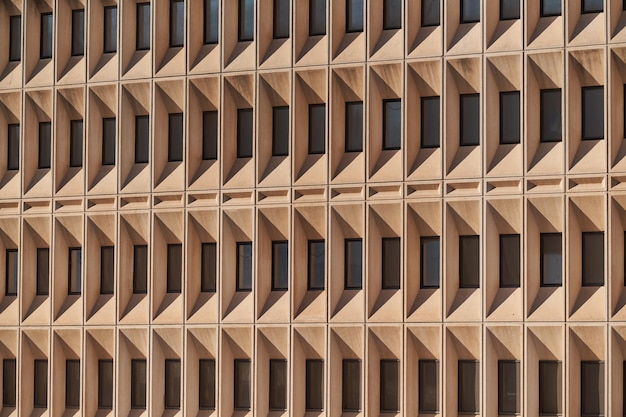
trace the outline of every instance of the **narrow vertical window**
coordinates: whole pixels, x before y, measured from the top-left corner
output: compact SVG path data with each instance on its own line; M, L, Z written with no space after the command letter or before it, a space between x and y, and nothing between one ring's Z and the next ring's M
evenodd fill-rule
M401 263L401 239L398 237L393 237L389 238L382 238L382 269L381 273L382 277L382 289L400 289Z
M216 364L214 359L199 359L199 379L198 383L199 395L199 409L204 410L214 410L216 403Z
M595 13L602 13L603 11L603 0L582 0L582 7L581 12L582 14Z
M383 150L398 150L401 148L402 128L402 108L400 99L392 99L388 100L383 100Z
M440 0L422 0L421 5L421 26L423 27L440 26Z
M309 145L308 154L324 154L326 150L325 148L326 142L325 134L326 116L326 105L322 103L323 104L309 104Z
M83 120L72 120L70 124L70 146L69 153L70 167L82 167L83 151Z
M3 407L12 408L16 406L16 359L3 359L2 381L3 385L2 389L3 393Z
M239 16L239 41L242 42L249 41L253 41L254 37L254 0L239 0L239 10L238 8Z
M217 44L219 39L219 0L204 0L204 44Z
M308 240L308 290L324 290L325 286L325 240Z
M477 94L460 94L460 146L476 146L480 145L480 95L476 93Z
M269 376L269 410L286 410L287 406L287 361L282 359L270 359Z
M421 264L420 285L421 288L440 288L440 239L437 235L432 237L426 236L420 237L420 260Z
M458 360L458 413L478 413L479 409L479 394L480 390L479 371L479 362L474 360Z
M34 384L33 401L33 408L47 408L48 386L48 361L45 359L34 359L34 371L33 380Z
M278 106L273 108L273 127L272 156L287 156L289 153L289 106Z
M274 0L273 7L273 39L280 39L289 38L289 19L290 13L289 0Z
M582 286L604 286L604 232L582 232Z
M480 288L480 240L478 235L469 235L467 236L459 236L459 288Z
M363 148L363 104L362 100L357 102L345 102L345 152L362 152Z
M213 241L208 243L202 243L201 251L201 292L216 292L217 260L217 244Z
M50 163L51 159L51 122L40 122L39 125L38 150L38 169L49 169L51 165Z
M318 36L326 34L326 0L309 0L309 36Z
M253 110L249 107L244 109L238 109L237 114L237 158L251 158L253 153Z
M116 118L102 118L102 166L110 166L115 165L116 133Z
M148 163L149 159L149 147L150 123L149 116L145 115L135 116L135 163Z
M77 10L72 10L72 56L83 56L84 54L84 9Z
M421 97L421 124L420 128L421 138L421 148L440 148L440 96L432 96L430 97Z
M601 86L594 86L592 87L583 87L581 92L582 94L582 140L595 140L604 138L604 88Z
M540 91L540 142L559 142L562 140L561 103L561 89L545 89Z
M237 250L237 260L236 277L237 291L252 291L252 242L237 242L236 248Z
M357 359L344 359L342 362L342 410L345 412L353 412L360 411L361 395L361 361Z
M170 47L182 47L184 44L184 23L185 19L184 12L184 0L171 0L170 5Z
M168 129L168 162L179 162L183 160L183 113L174 113L168 115L169 120Z
M498 360L498 413L501 415L514 415L520 413L519 399L520 395L519 378L519 369L520 365L519 361L511 360Z
M81 293L82 277L82 249L79 247L73 247L68 249L69 250L68 271L68 295L77 295Z
M19 62L21 59L21 15L15 16L10 16L9 31L10 42L9 43L9 61L14 62Z
M272 241L272 291L281 291L288 290L289 272L289 266L288 241Z
M180 409L181 375L181 363L179 359L165 359L165 391L164 395L165 401L165 409Z
M500 92L500 144L516 144L520 143L520 91L510 91L508 92Z
M397 413L399 410L400 397L399 370L399 360L380 360L380 413Z
M520 0L500 0L500 20L516 20L520 18Z
M138 3L136 6L136 16L137 20L136 31L136 50L149 50L150 48L151 37L150 33L151 29L150 20L150 3Z
M19 164L20 154L19 150L20 142L20 124L8 124L7 147L7 170L19 170Z
M562 242L561 233L542 233L540 236L540 247L541 257L540 261L541 279L541 286L562 286Z
M362 239L358 238L354 239L345 239L344 250L344 256L345 268L344 272L345 280L345 289L362 289Z
M80 390L80 360L66 360L65 389L65 408L75 409L79 408Z
M218 111L203 111L203 133L202 152L203 160L217 160L218 148Z
M362 32L364 27L364 4L363 0L346 0L346 33L357 32Z
M6 282L5 295L10 296L16 296L18 292L18 249L6 249Z
M146 366L146 359L131 359L131 409L146 409L146 395L147 391L146 386L147 381Z
M323 410L324 406L323 404L324 400L324 361L320 359L306 359L306 376L305 374L306 383L305 389L306 393L306 410L311 411L318 411Z
M439 409L439 378L438 374L439 362L436 360L419 360L418 365L418 408L420 413L437 413Z
M581 390L581 416L604 416L604 363L599 361L581 361L581 372L580 376Z
M541 17L561 16L561 0L540 0L540 13Z
M520 285L520 234L500 234L500 288L518 288Z
M104 8L104 28L103 39L104 43L103 48L103 53L113 53L117 52L117 6L108 6Z
M249 410L251 405L251 361L248 359L235 359L234 364L234 408L237 410Z
M480 0L461 0L461 10L460 23L475 23L480 22Z
M37 253L36 257L37 265L37 281L36 285L37 289L36 291L37 295L44 295L44 296L49 294L49 248L37 248Z
M147 294L147 283L148 261L148 249L147 245L134 245L133 250L133 294Z
M402 25L402 0L384 0L383 5L383 30L394 30L401 29Z
M182 284L182 244L167 244L167 293L180 293Z
M98 360L98 409L112 409L113 403L113 360L110 359Z
M100 294L113 294L114 290L114 269L115 265L114 246L101 246L100 268Z
M49 13L41 13L40 18L40 59L47 59L52 58L53 40L53 17L52 13L48 12Z
M539 415L557 415L561 414L561 389L562 391L561 365L561 361L539 361Z

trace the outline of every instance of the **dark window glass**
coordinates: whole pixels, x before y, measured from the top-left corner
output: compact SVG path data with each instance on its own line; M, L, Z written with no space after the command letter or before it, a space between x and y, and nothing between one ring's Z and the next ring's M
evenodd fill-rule
M431 97L421 97L421 148L436 148L440 147L440 96L433 96Z
M72 120L70 124L70 149L69 151L70 167L82 167L83 149L83 120Z
M309 0L309 35L311 36L326 35L326 0Z
M512 415L519 414L520 410L519 401L519 361L511 360L498 360L498 414L503 415Z
M539 411L540 415L557 415L561 414L561 391L562 387L561 370L561 361L539 361Z
M561 89L546 89L540 91L540 142L560 142L562 137L561 114Z
M342 410L345 412L356 411L360 411L361 361L353 359L344 359L342 362Z
M251 362L247 359L235 359L234 364L234 408L237 410L249 410L251 405Z
M479 362L472 360L458 360L458 409L459 413L470 413L474 414L479 412L479 393L480 389L479 380Z
M184 12L184 0L171 0L170 5L170 47L182 47L184 43L184 23L185 19Z
M500 288L516 288L520 286L520 234L500 234Z
M592 87L582 87L582 139L585 140L604 139L604 88L601 86L596 86Z
M364 10L363 0L346 0L346 32L362 32L364 27Z
M204 44L217 44L219 39L219 0L204 0Z
M217 244L213 242L202 243L201 270L201 292L216 292L217 260Z
M167 244L167 293L181 293L182 269L182 244Z
M363 149L363 102L359 101L360 102L345 102L345 127L346 131L345 144L345 152L361 152Z
M177 162L183 160L183 113L175 113L173 114L169 114L168 157L168 162Z
M272 241L272 290L288 290L289 274L289 266L288 241Z
M436 236L432 237L420 237L420 252L421 272L420 276L421 288L439 288L440 284L440 238Z
M515 20L520 18L520 0L500 0L500 20Z
M80 56L84 55L84 8L79 10L72 10L72 56Z
M117 52L117 6L108 6L104 8L104 30L103 37L104 41L103 50L104 53L113 53Z
M180 409L181 376L181 364L179 359L165 359L165 409Z
M98 361L98 409L112 409L113 403L113 360L107 359Z
M540 235L541 265L541 286L562 286L562 244L561 233L543 233Z
M237 266L236 270L237 284L237 291L252 291L252 242L237 242Z
M439 409L438 407L439 401L439 385L438 368L439 362L436 360L419 360L418 365L418 387L419 385L418 394L418 407L420 413L437 413Z
M37 248L37 295L49 295L49 248Z
M500 144L516 144L520 143L520 91L510 91L508 92L500 92Z
M324 406L324 361L319 359L306 359L306 410L311 411L318 411L323 410Z
M38 169L49 169L51 165L50 163L51 159L51 122L40 122L39 125L38 152Z
M383 30L388 30L401 29L402 25L402 0L384 0L383 7Z
M13 296L17 295L18 289L18 249L6 249L6 285L5 294L8 296Z
M272 152L272 156L287 156L289 153L289 106L279 106L277 107L273 107L273 133Z
M254 0L239 0L239 42L248 41L252 41L254 38Z
M480 94L460 94L460 146L478 146L480 143Z
M421 7L421 27L440 26L440 0L422 0Z
M475 23L480 21L480 0L461 0L461 14L460 23Z
M133 250L133 294L147 294L148 250L147 245L134 245Z
M116 118L102 118L102 165L115 165L115 156L116 128Z
M42 13L40 17L41 18L40 25L40 59L45 59L52 58L53 40L53 17L52 13Z
M626 361L624 361L623 364L623 398L626 398ZM623 403L622 407L623 409L623 415L626 416L626 403ZM625 10L626 8L626 7L624 7ZM626 6L626 2L625 5Z
M218 152L218 111L203 111L203 146L202 150L203 154L203 160L216 160Z
M581 361L581 416L604 416L604 363L597 361Z
M65 403L65 408L79 408L80 390L80 360L66 360Z
M214 359L199 359L199 380L198 384L199 390L199 409L215 409L216 400L216 364Z
M582 232L582 286L604 286L604 232Z
M402 112L401 99L393 99L391 100L383 100L383 150L397 150L401 148L402 126L402 119L401 114Z
M33 408L47 408L48 373L48 361L45 359L34 359L34 377Z
M100 290L100 294L113 294L114 290L114 271L115 263L114 246L101 246L101 256L100 260L101 264Z
M308 240L308 290L323 290L325 287L325 244L324 240Z
M149 50L151 37L150 32L151 31L150 24L150 3L137 3L137 10L136 43L136 50Z
M399 237L394 237L390 238L382 238L382 289L400 289L401 261L401 241Z
M3 359L3 380L3 407L16 407L16 359Z
M17 15L18 16L10 16L10 27L9 31L10 35L9 52L9 61L15 62L21 60L21 16Z
M81 290L82 280L82 250L79 246L75 248L69 248L68 267L68 294L80 294Z
M253 153L253 111L250 107L245 109L238 109L237 116L237 158L251 158Z
M541 4L540 11L541 17L557 16L561 16L561 0L541 0Z
M586 13L599 13L603 12L603 0L582 0L582 8L581 13L585 14Z
M7 170L19 170L19 164L20 154L19 150L20 142L20 124L8 124L7 151Z
M480 284L480 251L479 247L480 241L479 236L475 235L471 235L467 236L459 236L459 288L479 288Z
M135 116L135 163L148 163L149 159L149 145L150 127L150 123L149 116L145 115L140 116Z
M325 135L326 113L326 104L309 104L309 154L325 154Z
M131 362L131 409L146 409L146 384L147 380L146 369L146 359L133 359Z
M270 360L269 375L269 406L270 410L286 410L287 406L287 361L282 359L278 360L273 359Z
M399 360L380 360L380 409L381 413L387 412L391 412L395 413L399 411L400 394L399 385Z
M274 0L273 9L273 38L276 39L289 38L289 17L290 13L289 0Z
M345 267L345 289L362 289L362 239L358 238L356 239L345 239L344 257Z

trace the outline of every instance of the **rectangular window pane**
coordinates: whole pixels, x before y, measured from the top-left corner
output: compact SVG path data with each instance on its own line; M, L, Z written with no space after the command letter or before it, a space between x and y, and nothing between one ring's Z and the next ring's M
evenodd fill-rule
M276 39L289 38L289 15L290 13L289 0L274 0L273 9L273 38Z
M184 43L184 0L171 0L170 7L170 47L182 47Z
M500 237L500 288L518 288L520 285L520 234L502 234Z
M540 91L540 142L560 142L562 137L561 114L561 89L548 89Z
M346 32L362 32L364 27L364 10L363 0L346 0Z
M561 233L542 233L540 237L541 263L541 286L561 286L562 280L562 242Z
M431 97L421 97L421 148L436 148L440 147L440 96L433 96Z
M520 143L520 91L510 91L508 92L500 92L500 144L516 144Z
M480 143L480 94L460 94L460 146L478 146Z
M420 279L421 281L421 288L439 288L440 284L440 238L436 236L434 237L420 237L420 251L421 273Z
M151 31L150 24L150 3L138 3L137 8L136 43L136 50L149 50L151 37L150 32Z
M218 111L204 111L203 114L203 160L216 160L218 152Z
M38 152L38 169L49 169L51 165L50 166L51 156L51 122L40 122L39 125Z
M135 163L148 163L149 157L149 147L150 125L150 121L149 116L145 115L140 116L135 116Z
M84 8L79 10L72 10L72 56L80 56L84 55Z
M254 38L254 0L239 0L239 42L248 41L252 41Z
M147 378L146 371L146 359L133 359L131 362L131 409L146 409L146 382Z
M309 107L309 154L325 154L325 136L326 114L326 104L310 104Z
M277 360L273 359L270 360L269 379L269 406L270 410L286 410L287 406L287 360Z
M175 113L173 114L169 114L168 154L168 161L171 162L183 161L183 113Z
M345 268L345 289L362 289L362 239L345 239L345 252L344 256Z
M588 13L599 13L603 12L603 0L582 0L582 9L581 11L583 14Z
M461 23L474 23L480 21L480 0L461 0Z
M309 0L309 35L311 36L326 35L326 0Z
M272 241L272 290L288 290L289 265L288 244L287 241Z
M439 362L436 360L419 360L418 365L418 387L419 413L438 413L439 395L439 385L438 368Z
M217 44L219 39L219 0L204 0L204 44Z
M108 6L104 8L104 32L103 36L104 40L103 53L113 53L117 52L117 6Z
M13 296L17 295L18 289L18 249L6 249L6 284L5 295L9 296Z
M319 411L324 409L324 361L319 359L306 359L306 411Z
M70 167L82 167L83 149L83 120L72 120L70 124L70 152L69 150Z
M383 30L390 30L401 29L402 25L402 0L384 0L383 7Z
M478 413L479 409L479 394L480 390L479 379L479 362L472 360L458 360L458 409L459 413Z
M101 246L101 255L100 259L101 263L100 294L113 294L114 290L114 269L115 265L114 246Z
M3 380L3 407L16 407L16 359L3 359Z
M468 236L459 236L459 288L479 288L480 284L480 243L479 236L475 235Z
M237 291L252 291L252 242L237 242L237 267L236 271L237 279Z
M498 360L498 413L502 415L508 415L519 414L520 410L519 403L519 361L511 360Z
M363 102L359 101L360 102L345 102L345 127L346 131L345 135L345 152L361 152L363 149Z
M47 408L48 373L48 361L45 359L34 359L34 376L33 380L34 384L33 401L33 408Z
M215 409L216 400L216 366L214 359L199 359L199 380L198 384L199 390L199 409Z
M393 237L391 238L382 238L382 289L400 289L401 261L401 241L399 237Z
M10 16L10 25L9 34L10 38L9 49L9 61L14 62L21 60L21 16L17 15L18 16Z
M289 106L279 106L277 107L273 107L273 133L272 152L272 156L287 156L289 153Z
M67 408L79 408L80 390L80 360L66 360L66 368L65 406Z
M390 100L383 100L383 150L397 150L401 148L402 126L402 108L400 99L394 99Z
M601 86L596 86L592 87L582 87L582 139L585 140L604 139L604 88Z
M53 17L52 13L42 13L40 17L40 59L47 59L52 57L53 33Z
M604 232L582 232L582 286L604 286Z
M251 158L253 153L253 111L250 107L245 109L238 109L237 118L237 158Z
M108 166L115 165L115 156L116 128L116 118L102 118L102 166Z
M604 416L604 363L597 361L581 361L581 416Z
M381 413L387 412L391 412L395 413L399 411L400 394L399 387L399 360L380 360L380 409Z
M98 361L98 409L112 409L113 403L113 360L107 359Z
M68 295L76 294L80 294L81 290L82 278L82 250L79 246L78 248L69 248L68 275Z
M202 243L201 270L201 292L216 292L217 258L217 244L213 242Z
M421 27L440 26L440 0L422 0L421 7Z
M556 415L561 414L561 361L539 361L539 411L540 415Z
M247 359L235 359L234 364L234 408L240 410L242 409L249 410L251 405L251 362Z
M20 154L19 150L20 142L20 124L8 124L7 148L7 170L19 170L19 164Z
M37 248L37 295L49 295L49 248Z
M133 294L147 294L147 281L148 259L148 249L147 245L134 245L133 250Z
M325 240L308 240L308 290L323 290L325 287Z
M500 0L500 20L515 20L520 18L520 0Z
M360 411L361 360L345 359L342 362L342 410L345 412L356 411Z
M181 293L182 271L182 244L167 244L167 293Z
M541 9L540 11L541 17L557 16L561 16L561 0L541 0Z
M181 364L179 359L165 359L165 408L168 409L174 408L179 410L180 406L181 376Z

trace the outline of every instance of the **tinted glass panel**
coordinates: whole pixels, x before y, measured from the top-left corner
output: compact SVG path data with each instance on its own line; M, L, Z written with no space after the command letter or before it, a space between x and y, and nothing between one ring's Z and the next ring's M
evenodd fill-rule
M234 364L234 409L243 409L247 410L250 409L251 401L251 397L250 393L251 387L251 364L250 360L235 359Z
M68 408L79 408L80 390L80 360L66 360L66 366L65 407Z
M475 235L469 236L459 236L459 288L479 288L479 273L480 263L479 236Z
M520 18L520 5L519 0L500 0L500 20L512 20Z
M114 288L114 271L115 265L114 246L101 246L101 256L100 260L101 264L100 292L100 294L113 294Z
M440 0L422 0L421 21L421 26L425 27L432 26L440 26Z
M143 294L147 293L147 280L148 258L148 249L147 245L134 245L133 270L133 294Z
M115 53L117 50L117 6L109 6L104 8L104 31L103 38L104 42L103 51L105 53Z
M38 159L38 169L50 169L51 153L51 122L39 122Z
M604 286L604 232L582 232L582 286Z
M541 0L541 17L553 16L557 16L561 15L561 0Z
M199 381L198 385L199 389L199 409L215 409L216 389L216 374L215 359L201 359L199 362Z
M201 292L215 292L216 290L217 255L217 247L216 243L211 242L209 243L202 243L201 276Z
M253 110L250 108L246 109L238 109L237 120L237 158L251 158L253 151Z
M604 363L596 361L581 361L581 416L604 416Z
M252 41L254 37L254 0L239 0L239 41Z
M272 243L272 290L287 290L288 288L289 267L288 246L288 241L277 241Z
M82 278L82 248L69 248L68 275L68 294L80 294L81 290Z
M480 21L480 0L461 0L461 23L472 23Z
M82 167L83 149L83 120L72 120L70 126L70 147L69 151L70 167Z
M252 291L252 242L237 242L237 267L236 271L237 279L237 291Z
M500 236L500 287L502 288L509 287L516 288L520 286L520 234L504 234Z
M500 360L498 363L498 413L507 415L519 414L519 362L510 360Z
M316 411L324 409L324 384L323 380L324 376L324 361L315 359L306 359L306 410Z
M43 59L51 58L52 56L53 27L53 17L52 13L41 13L40 42L40 58Z
M382 238L382 289L399 289L400 287L401 248L401 241L399 237L395 237L391 238Z
M561 89L551 89L547 90L541 90L540 95L540 138L541 142L557 142L561 141Z
M287 360L270 360L269 379L269 406L270 410L285 410L287 407Z
M112 409L113 401L113 360L98 360L98 409Z
M203 111L203 160L216 160L218 152L218 111Z
M145 115L141 116L135 116L135 163L148 163L149 157L149 146L150 126L149 116Z
M214 44L218 43L219 37L219 0L204 0L204 44Z
M420 240L421 283L421 288L439 288L440 284L440 238L435 236L436 237L421 237Z
M167 293L181 293L182 262L182 244L167 244Z
M419 413L437 413L438 411L439 396L438 371L438 360L419 360L418 364L418 368L419 406Z
M421 97L421 148L438 148L440 145L440 96L433 96L431 97Z
M361 152L363 148L363 102L346 102L345 107L346 116L345 127L346 128L345 147L345 152Z
M8 295L17 295L18 289L18 249L6 249L6 286L5 293L8 297Z
M49 291L49 248L37 248L37 295L48 295Z
M520 143L520 91L512 91L510 92L500 92L500 144L515 144Z
M602 139L604 136L604 90L602 86L598 87L582 87L582 139L585 140Z
M2 378L3 384L3 407L16 407L16 359L4 359L3 362Z
M325 286L325 242L322 240L308 240L308 290L323 290Z
M183 161L183 113L176 113L174 114L169 114L168 159L169 162Z
M181 376L181 364L179 359L167 359L165 362L165 408L169 408L180 409Z
M170 47L179 47L183 46L184 42L184 0L171 0L170 7Z
M48 376L48 361L35 359L34 362L34 376L33 380L34 384L33 401L33 408L47 408L47 398Z
M346 0L346 32L363 32L364 10L363 0Z
M395 360L380 360L380 412L397 412L399 408L399 361Z
M462 94L460 97L460 146L478 146L480 143L480 98L479 94Z
M344 359L342 363L342 407L343 411L360 411L360 396L361 374L361 360L350 360Z
M325 132L326 108L325 104L309 104L309 154L321 154L325 153Z
M479 393L480 389L479 382L479 363L475 361L458 360L458 409L459 413L477 413L479 410Z
M540 237L541 261L541 286L561 286L562 280L562 244L561 233L542 233Z
M345 239L345 289L362 289L362 239Z
M19 160L20 154L19 150L20 142L20 124L9 124L8 127L7 146L8 144L7 155L7 170L19 170Z
M21 16L10 16L10 28L9 61L21 61Z
M82 56L84 53L84 9L78 10L72 10L72 56Z
M274 0L274 5L273 10L274 14L273 19L273 28L274 32L273 35L274 39L287 38L289 37L289 12L290 14L289 5L289 0Z
M582 0L582 8L581 12L584 13L599 13L603 12L603 0Z
M402 0L384 0L383 7L383 30L400 29L402 26Z
M310 0L309 4L310 8L309 13L309 36L326 35L326 0Z
M561 414L561 362L557 361L539 361L539 413L543 415L556 415Z
M116 130L116 118L103 118L102 121L103 130L102 131L102 165L115 165L115 152Z
M273 107L273 131L272 154L274 156L285 156L289 154L289 106L281 106L279 107Z
M395 150L400 149L401 145L402 127L402 120L401 115L402 111L401 100L397 99L392 100L383 100L383 150Z
M133 359L131 362L131 409L146 409L146 360L142 359Z
M150 49L150 3L137 3L137 14L136 37L136 50L146 50Z

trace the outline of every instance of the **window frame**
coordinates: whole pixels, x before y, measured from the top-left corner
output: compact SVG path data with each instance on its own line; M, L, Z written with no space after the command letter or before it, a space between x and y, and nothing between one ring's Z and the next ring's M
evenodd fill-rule
M5 251L5 296L18 296L19 286L19 253L17 248L6 248ZM15 277L10 277L10 264L9 259L11 256L15 256L15 267L13 270L15 273ZM13 280L14 282L15 291L9 291L9 288L13 285L9 285L10 280Z
M100 295L110 295L114 294L115 282L115 246L111 245L109 246L101 246L100 249ZM111 255L112 263L110 271L110 277L111 281L110 284L110 290L104 289L105 287L103 284L105 275L109 275L106 266L103 261L104 258L103 253L111 250ZM109 287L108 284L106 287Z
M382 118L382 147L383 151L394 151L401 150L402 144L402 109L402 100L399 98L395 98L391 99L382 99L382 107L383 111ZM400 106L399 113L400 124L399 129L398 146L394 146L389 143L393 143L395 138L387 136L387 128L389 124L388 117L387 118L389 110L387 106L392 103L399 103Z
M521 256L521 235L516 233L512 233L510 234L500 234L499 237L499 288L520 288L521 284L521 262L520 258ZM517 283L513 284L505 283L505 280L503 280L504 275L503 260L503 249L506 245L503 241L513 237L517 237L517 246L518 250L517 257L518 262L517 265Z
M402 241L400 237L382 237L381 240L381 286L382 290L401 290L402 273ZM387 263L389 261L387 252L390 248L385 246L391 242L397 242L398 257L397 264L397 284L394 282L390 282L386 279Z
M521 140L521 118L520 114L521 106L521 96L520 91L500 91L499 96L500 101L499 104L499 125L499 145L513 145L520 144ZM504 125L510 121L506 115L512 113L505 110L504 102L503 97L511 97L513 96L517 96L517 138L514 142L509 139L505 139L504 131L505 131ZM515 19L509 19L512 20L517 20Z
M83 280L82 271L82 247L77 246L75 247L68 247L68 287L67 291L68 295L81 295L82 289ZM79 261L78 262L79 270L73 269L76 267L72 263L72 256L77 252ZM72 283L73 281L72 276L72 272L77 272L78 276L76 280L78 284L78 290L74 289Z
M21 62L22 44L22 15L14 15L9 17L9 62ZM19 20L19 36L16 43L13 37L15 28L14 27Z
M254 286L254 282L253 278L254 274L253 270L254 264L253 266L254 261L253 244L251 241L242 242L236 242L236 292L252 292ZM239 282L247 278L241 275L246 271L240 271L239 258L240 248L245 248L243 247L250 246L250 253L251 251L250 259L250 284L249 289L247 286L243 287Z
M324 239L312 239L307 241L307 291L321 291L325 290L326 270L326 247ZM324 256L323 260L324 266L322 270L322 279L323 283L322 287L318 286L311 285L312 280L312 276L311 271L313 262L311 261L312 255L312 251L311 249L313 245L318 245L321 244L324 250Z
M85 52L85 9L72 9L71 28L71 57L84 56ZM78 24L82 25L82 33L79 32L76 27ZM77 38L80 34L82 39ZM82 21L78 20L80 17Z
M604 109L604 86L582 86L581 89L581 141L602 140L604 139L604 118L605 114ZM602 126L602 132L600 136L585 136L587 125L585 121L586 117L585 116L587 110L587 106L591 104L590 108L598 108L592 103L587 103L585 93L588 91L602 91L602 116L599 122L601 122Z
M116 4L111 6L105 6L103 9L103 54L113 53L117 53L118 27L118 8ZM114 46L108 45L107 38L107 28L112 29L114 28ZM115 23L113 26L113 20L109 20L112 16L116 16L113 18ZM108 14L113 10L114 10L114 14Z
M344 241L344 290L363 290L363 238L345 238ZM360 270L361 268L360 285L358 286L349 286L348 283L349 282L348 275L349 266L348 265L348 248L351 244L357 242L360 244L361 248L360 258L361 260Z

